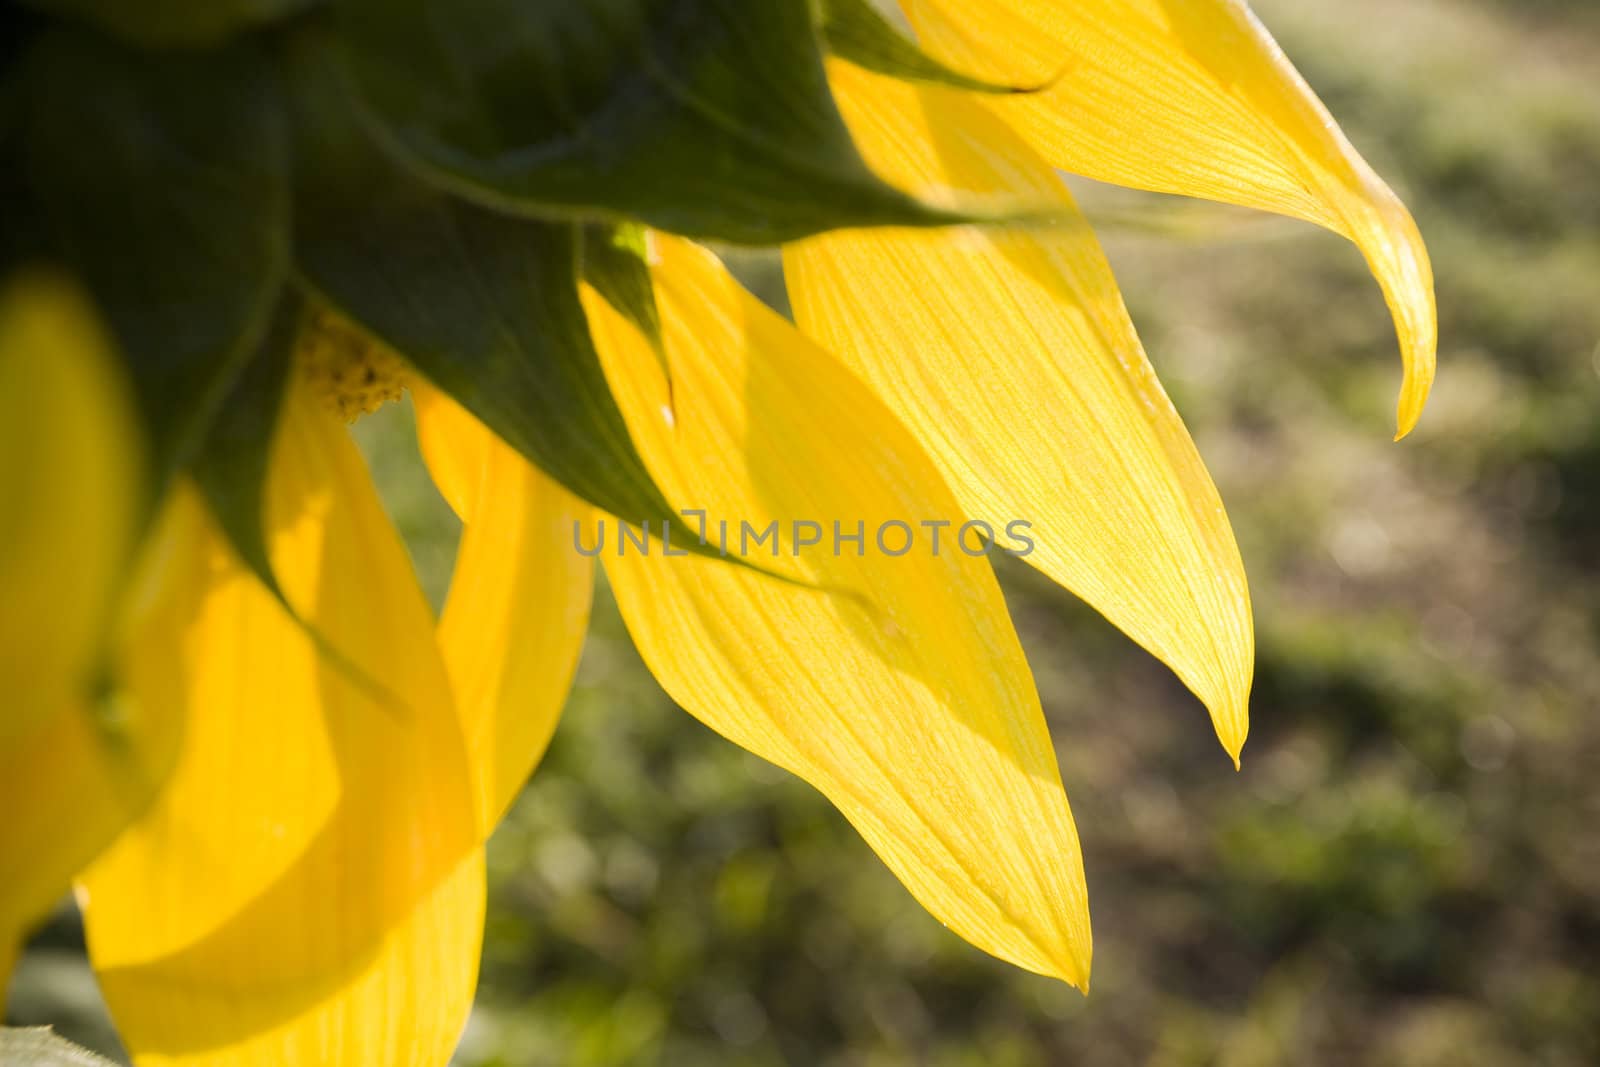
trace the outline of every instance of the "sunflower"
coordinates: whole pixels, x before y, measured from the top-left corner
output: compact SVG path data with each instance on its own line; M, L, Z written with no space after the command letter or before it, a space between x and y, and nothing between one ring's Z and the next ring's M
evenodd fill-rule
M1036 690L986 554L1010 550L1077 595L1171 667L1204 704L1235 763L1245 740L1254 647L1244 570L1217 491L1143 352L1102 252L1057 172L1278 211L1342 232L1364 252L1393 309L1404 359L1399 435L1415 425L1433 375L1434 317L1428 259L1408 213L1356 153L1247 7L1231 0L913 0L904 6L924 53L860 3L516 5L474 0L434 32L411 32L432 8L347 0L331 29L315 4L220 5L204 17L129 21L117 5L43 4L95 20L131 45L50 20L22 59L25 195L43 219L0 297L0 483L5 492L0 681L13 696L0 726L0 947L9 950L74 878L93 963L122 1036L140 1064L444 1064L470 1009L483 930L483 844L548 745L579 655L599 564L643 659L674 700L717 732L821 789L929 913L985 952L1087 989L1092 950L1081 852ZM346 426L409 389L430 476L464 524L447 597L436 620ZM696 237L781 243L792 322L755 300ZM567 78L570 54L601 66L615 53L630 56L621 105L604 78ZM159 206L131 210L104 190L105 171ZM183 44L152 66L145 48Z

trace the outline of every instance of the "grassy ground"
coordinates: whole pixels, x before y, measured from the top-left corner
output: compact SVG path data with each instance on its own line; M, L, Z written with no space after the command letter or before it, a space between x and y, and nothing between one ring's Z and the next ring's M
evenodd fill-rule
M574 1064L1016 1065L1581 1064L1600 1062L1600 619L1600 82L1600 10L1585 0L1258 0L1256 7L1359 145L1413 206L1435 257L1443 338L1439 386L1419 432L1400 446L1389 442L1398 368L1386 312L1356 253L1336 239L1293 223L1085 186L1147 346L1224 490L1252 579L1261 647L1251 740L1235 775L1197 705L1164 670L1091 613L1017 564L1002 573L1051 720L1085 847L1097 928L1093 996L1015 972L966 947L916 907L842 821L810 790L719 740L669 704L641 667L604 592L567 715L545 765L491 845L492 900L480 1003L459 1060L470 1067ZM437 501L419 490L400 411L363 428L423 571L438 593L454 535ZM32 954L12 1008L21 1022L86 996L64 916ZM1150 233L1118 223L1131 213L1156 222Z

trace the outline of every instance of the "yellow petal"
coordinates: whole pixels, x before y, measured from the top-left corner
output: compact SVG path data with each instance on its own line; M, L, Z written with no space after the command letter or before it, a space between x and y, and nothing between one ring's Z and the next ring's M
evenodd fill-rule
M200 542L202 515L197 497L188 489L175 492L149 534L123 594L110 649L119 686L92 700L86 692L57 708L0 750L0 891L0 953L65 894L72 878L109 845L120 831L149 807L177 759L188 708L170 680L179 655L182 625L198 604L205 578L195 550ZM7 975L0 970L0 990Z
M1024 968L1086 984L1091 942L1079 845L1033 682L988 563L956 548L951 526L935 556L925 522L960 521L957 503L917 444L881 403L840 364L739 288L708 252L662 236L657 281L675 404L649 343L590 290L584 295L606 370L640 451L670 499L707 512L711 541L721 541L717 521L748 522L757 533L777 519L780 556L750 548L751 561L813 584L792 584L711 558L616 553L613 539L601 556L629 629L647 664L676 701L729 739L810 781L835 803L927 910L971 942ZM908 523L918 543L893 559L877 546L877 532L894 521ZM793 555L795 521L822 523L827 541ZM862 524L864 557L847 541L835 555L832 522L847 536ZM901 550L902 532L889 528L887 553Z
M131 398L105 337L81 294L59 277L29 274L12 279L0 293L0 591L0 812L0 956L0 1000L9 974L9 957L28 927L65 893L72 877L146 804L170 762L177 721L162 711L97 700L95 675L108 648L116 589L128 559L142 471Z
M1341 133L1336 123L1243 0L904 0L907 12L928 50L965 70L1034 82L1060 75L1047 92L996 102L996 111L1054 166L1103 181L1245 205L1303 218L1343 234L1359 246L1384 291L1397 325L1405 373L1398 406L1398 437L1408 433L1419 417L1434 376L1436 316L1429 257L1410 214Z
M81 294L59 277L26 274L11 281L0 294L0 590L0 690L7 704L0 711L0 750L68 699L85 699L105 631L114 584L128 556L142 472L131 396L105 336Z
M285 594L304 619L360 671L332 663L212 531L206 547L208 582L204 600L182 631L182 662L168 668L193 712L180 762L158 804L88 871L81 884L91 956L119 1030L140 1065L382 1064L386 1067L437 1067L448 1059L471 1003L481 935L483 876L466 754L425 602L348 435L298 384L292 389L275 439L266 499L271 559Z
M464 520L476 511L479 491L490 456L499 440L465 409L416 374L409 381L416 410L420 449L434 484L458 518Z
M465 525L438 634L466 735L486 835L500 819L544 753L558 721L575 670L587 628L594 576L592 559L572 551L574 524L587 520L590 509L518 454L446 395L423 382L412 383L422 450L437 484Z
M1098 243L1054 171L989 112L953 91L922 89L835 63L829 75L842 110L868 161L891 182L912 190L936 184L984 193L1008 190L1055 204L1064 225L1046 232L871 230L824 235L785 249L786 276L798 324L840 357L891 406L937 464L967 513L1002 529L1014 519L1030 523L1027 561L1083 598L1170 666L1210 708L1220 740L1235 759L1245 739L1254 641L1243 565L1216 489L1142 350Z

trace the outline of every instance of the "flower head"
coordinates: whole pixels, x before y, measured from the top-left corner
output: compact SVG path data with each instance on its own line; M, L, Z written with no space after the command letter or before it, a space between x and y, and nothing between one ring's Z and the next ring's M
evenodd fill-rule
M225 63L202 53L152 75L131 50L53 30L30 71L46 86L64 70L95 70L164 137L110 143L111 169L137 178L163 146L180 191L153 218L225 217L238 247L176 229L149 291L102 236L125 221L95 200L57 234L109 329L68 282L13 281L0 306L0 425L33 427L0 456L8 503L0 668L20 696L0 724L1 820L0 946L12 944L75 876L92 958L123 1036L141 1064L445 1063L470 1006L483 927L483 844L550 742L580 652L598 557L642 658L685 711L824 792L925 908L969 942L1016 965L1088 988L1091 948L1083 858L1034 683L985 554L1009 549L1085 600L1168 665L1203 702L1234 761L1245 743L1254 648L1245 572L1218 493L1141 346L1102 251L1057 171L1279 211L1325 225L1359 244L1393 307L1405 363L1399 431L1413 427L1433 374L1433 306L1426 254L1406 211L1359 157L1245 5L1234 0L915 0L905 6L925 55L843 0L750 7L616 3L613 23L562 5L527 5L487 37L411 34L412 8L384 17L348 0L341 53L315 22ZM427 470L464 525L445 606L436 620L344 424L410 388ZM780 238L793 322L761 305L693 237ZM33 112L41 200L96 193L43 96ZM185 76L255 123L249 143L182 92ZM611 79L574 75L543 41L581 42ZM63 91L91 122L102 102L78 86ZM542 112L517 94L561 83ZM250 35L201 19L200 37Z

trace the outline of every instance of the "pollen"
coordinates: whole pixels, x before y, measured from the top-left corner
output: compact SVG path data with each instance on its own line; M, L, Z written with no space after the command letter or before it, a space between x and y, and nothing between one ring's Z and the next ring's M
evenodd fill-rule
M402 398L410 372L401 357L389 348L362 332L337 312L327 308L318 308L308 314L302 326L297 355L308 384L332 412L347 422L352 422L390 402Z

